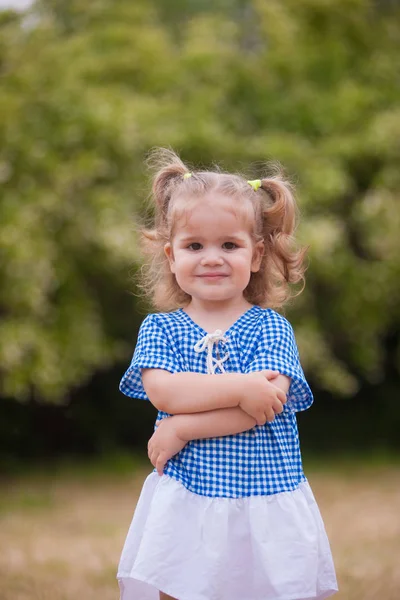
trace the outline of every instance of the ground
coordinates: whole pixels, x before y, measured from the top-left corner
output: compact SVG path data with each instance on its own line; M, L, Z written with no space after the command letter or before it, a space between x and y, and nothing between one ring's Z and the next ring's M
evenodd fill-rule
M118 590L115 578L117 563L141 484L149 469L145 463L136 460L122 469L54 468L52 472L39 472L1 480L0 519L0 596L1 600L102 600L118 600ZM337 600L397 600L400 596L400 463L395 461L329 463L305 461L306 471L321 510L331 543L341 592L333 597Z

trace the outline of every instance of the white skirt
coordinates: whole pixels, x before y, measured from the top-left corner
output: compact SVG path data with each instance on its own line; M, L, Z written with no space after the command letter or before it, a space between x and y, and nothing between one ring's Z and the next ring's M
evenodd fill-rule
M237 499L213 498L194 494L173 478L153 472L146 478L122 553L117 576L121 592L121 600L159 600L159 589L179 600L321 600L337 592L337 583L329 544L317 504L308 483L304 482L295 491L266 496L255 496Z

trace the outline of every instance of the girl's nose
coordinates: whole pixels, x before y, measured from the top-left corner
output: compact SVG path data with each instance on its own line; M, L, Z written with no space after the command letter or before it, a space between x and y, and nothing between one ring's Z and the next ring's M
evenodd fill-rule
M201 264L205 266L206 265L222 265L223 263L223 258L219 253L215 252L209 252L204 256L202 257Z

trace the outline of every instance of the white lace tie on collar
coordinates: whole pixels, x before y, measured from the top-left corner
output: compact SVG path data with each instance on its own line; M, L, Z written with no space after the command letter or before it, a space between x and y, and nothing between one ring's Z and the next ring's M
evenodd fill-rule
M229 357L229 353L227 353L221 358L220 358L218 346L219 341L226 343L228 339L224 335L221 330L218 329L213 333L206 334L202 339L198 341L194 347L195 352L199 353L207 349L207 374L216 374L214 369L218 368L223 374L225 371L223 364ZM217 359L213 355L213 349L215 343L216 345Z

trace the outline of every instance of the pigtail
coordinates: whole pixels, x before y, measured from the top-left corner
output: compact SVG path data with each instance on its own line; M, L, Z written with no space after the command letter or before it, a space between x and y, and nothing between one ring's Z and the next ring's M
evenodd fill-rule
M271 178L266 178L261 180L261 189L267 193L271 201L270 206L264 210L264 215L267 221L271 234L275 234L282 233L291 236L295 228L297 212L296 205L291 184L284 180L277 177Z
M153 200L156 207L156 221L159 222L158 216L165 220L170 200L173 192L177 185L181 184L184 176L189 172L186 166L174 152L168 149L159 148L152 151L148 158L147 162L151 169L155 171L152 188Z
M297 223L297 207L292 186L280 176L262 179L260 188L268 195L267 205L263 209L263 235L266 246L266 255L275 284L276 304L281 304L286 298L288 293L287 284L292 283L304 282L304 258L308 248L296 249L294 234Z
M170 241L171 226L169 214L169 209L171 198L175 190L181 185L185 185L185 176L189 173L188 169L178 156L171 149L156 148L149 155L146 162L148 167L153 173L152 193L148 200L151 207L156 209L150 225L141 227L139 231L140 250L144 260L136 281L137 286L144 298L150 299L155 309L168 310L187 304L191 298L176 284L175 276L171 273L164 249L164 244Z

